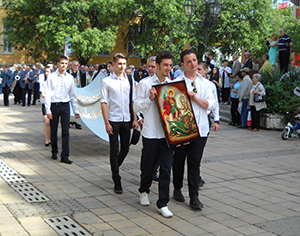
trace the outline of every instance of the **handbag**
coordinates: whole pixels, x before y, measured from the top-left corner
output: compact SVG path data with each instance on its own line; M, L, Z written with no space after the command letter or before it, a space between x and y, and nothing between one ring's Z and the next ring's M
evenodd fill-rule
M262 95L254 94L253 101L256 102L262 102L266 101L266 95ZM256 86L255 89L256 90L258 86Z
M253 101L256 102L262 102L266 101L266 96L264 95L265 96L254 94Z

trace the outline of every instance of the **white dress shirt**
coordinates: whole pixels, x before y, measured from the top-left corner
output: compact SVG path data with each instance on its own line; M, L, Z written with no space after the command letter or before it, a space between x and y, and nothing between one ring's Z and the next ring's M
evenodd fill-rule
M222 84L223 89L224 88L228 88L230 87L230 83L231 81L229 75L229 74L233 73L232 72L232 69L231 68L227 66L226 68L222 67L220 68L219 73L221 77L222 83L223 81L222 77L223 75L224 72L224 87ZM225 71L226 71L229 73L228 75ZM223 71L224 68L226 70L224 71Z
M200 107L198 103L192 100L191 101L192 106L195 117L199 131L201 137L207 137L208 134L210 130L209 131L209 126L207 114L207 110L211 111L214 110L217 105L216 100L214 97L212 87L210 84L211 82L204 78L199 74L197 72L198 78L194 81L196 85L197 91L196 96L201 99L206 100L208 103L208 108L206 109ZM191 80L185 76L185 72L183 72L175 81L179 81L184 80L188 91L193 91L192 80Z
M161 119L156 107L155 102L150 100L150 89L155 85L162 84L155 73L152 77L149 77L142 80L140 82L137 86L137 94L134 103L133 108L136 113L141 111L144 116L144 120L142 132L142 136L149 139L160 139L165 138L164 130L161 123ZM172 82L167 76L163 83L167 83Z
M74 114L79 114L77 101L77 97L75 89L74 80L73 76L66 72L64 76L59 74L59 70L56 70L56 71L50 74L49 75L47 79L47 84L45 96L45 102L46 112L47 114L51 114L51 103L58 103L63 102L61 103L71 102L71 104Z
M211 83L209 83L213 92L214 97L216 101L217 106L216 104L215 109L212 110L213 115L214 117L214 121L218 121L220 120L219 111L219 105L218 100L217 89L214 83L210 81L209 82ZM207 113L207 115L209 115L211 111L208 110Z
M108 120L112 122L131 122L131 115L129 109L129 102L130 86L129 81L125 73L123 78L118 78L115 73L111 73L110 76L103 79L101 89L101 103L105 103L108 104ZM133 87L132 90L132 102L135 98L135 91L134 80L132 76Z
M44 77L45 79L44 73L38 75L38 79L40 84L40 88L39 91L45 95L46 91L47 83L47 79L45 82ZM44 99L41 95L40 97L40 101L42 104L45 103L45 97Z

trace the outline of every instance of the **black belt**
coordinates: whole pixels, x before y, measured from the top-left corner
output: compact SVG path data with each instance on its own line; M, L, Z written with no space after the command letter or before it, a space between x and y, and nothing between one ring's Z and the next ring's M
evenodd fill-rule
M54 103L50 103L53 105L59 106L62 105L69 104L69 102L56 102Z

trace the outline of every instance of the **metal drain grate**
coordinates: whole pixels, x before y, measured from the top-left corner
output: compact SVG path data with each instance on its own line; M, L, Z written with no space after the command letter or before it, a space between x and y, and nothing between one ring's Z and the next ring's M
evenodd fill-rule
M45 196L43 194L30 184L29 183L26 183L22 184L12 184L11 187L15 189L15 191L19 193L26 201L30 203L33 202L42 202L49 201L49 199Z
M45 218L44 217L44 221L52 227L59 235L68 236L92 236L87 231L80 226L68 216L61 216L63 217Z
M17 173L14 169L7 165L4 161L0 161L0 176L9 184L13 184L24 183L28 182L27 180Z
M134 163L123 163L120 168L123 170L127 170L140 169L140 163L136 162Z

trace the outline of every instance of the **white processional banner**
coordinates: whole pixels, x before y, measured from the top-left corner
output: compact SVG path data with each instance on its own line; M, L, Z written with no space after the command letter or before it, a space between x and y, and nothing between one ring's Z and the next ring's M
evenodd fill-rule
M78 107L81 117L78 119L76 119L72 110L70 108L71 114L70 113L71 119L85 127L89 129L99 137L105 141L109 141L109 138L105 128L104 120L102 115L100 97L100 91L102 80L106 77L105 73L100 72L94 80L88 85L82 88L76 88L77 97L78 101Z

